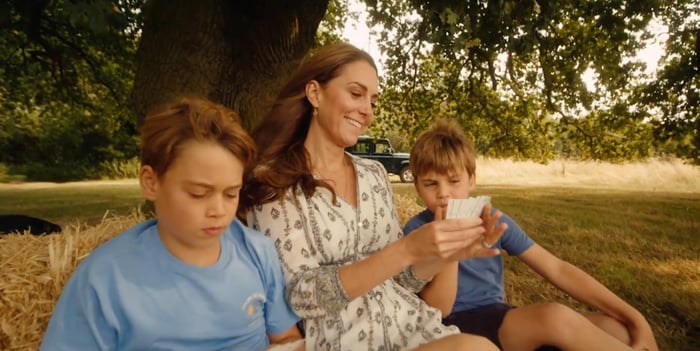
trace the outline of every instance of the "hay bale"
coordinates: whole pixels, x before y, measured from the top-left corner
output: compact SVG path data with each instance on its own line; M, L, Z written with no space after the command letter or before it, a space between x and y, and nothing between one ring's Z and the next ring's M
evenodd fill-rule
M421 212L424 208L418 205L414 196L398 194L394 194L394 202L398 213L401 226L403 227L410 218L417 214Z
M132 226L144 220L142 215L136 213L129 216L105 216L100 224L90 227L83 227L76 225L65 228L62 234L42 236L34 236L26 232L20 235L0 235L0 332L0 350L36 350L39 346L55 304L65 283L79 262L98 246Z

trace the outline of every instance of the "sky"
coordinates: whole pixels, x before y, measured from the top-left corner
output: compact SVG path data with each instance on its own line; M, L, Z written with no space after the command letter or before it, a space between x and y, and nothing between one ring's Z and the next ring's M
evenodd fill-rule
M383 72L381 55L374 39L366 23L367 14L365 5L356 1L349 1L349 10L359 12L358 22L353 20L346 23L344 31L344 36L350 43L366 51L375 58L380 76ZM646 48L639 51L637 57L646 63L647 68L645 73L649 75L654 72L663 53L663 44L666 39L666 32L663 26L657 22L653 22L650 26L651 31L659 34L648 42ZM593 71L589 70L583 76L583 80L587 82L589 89L593 89L595 77Z
M345 26L344 33L345 38L352 44L357 47L366 51L375 59L380 76L383 72L383 68L381 66L381 62L379 50L375 40L371 35L370 30L366 24L367 18L366 6L356 1L350 1L348 5L350 12L359 12L358 21L352 20L348 21Z

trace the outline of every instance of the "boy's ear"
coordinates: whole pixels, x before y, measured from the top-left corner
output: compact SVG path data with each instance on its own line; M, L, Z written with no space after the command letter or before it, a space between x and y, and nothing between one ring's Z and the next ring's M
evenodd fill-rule
M141 167L139 174L139 183L145 198L151 201L155 200L158 189L158 179L157 175L151 166L146 165Z
M305 91L307 98L311 104L314 108L318 108L319 105L320 85L316 80L311 80L306 84Z
M470 192L475 190L476 184L476 171L474 171L474 173L469 176L469 188Z

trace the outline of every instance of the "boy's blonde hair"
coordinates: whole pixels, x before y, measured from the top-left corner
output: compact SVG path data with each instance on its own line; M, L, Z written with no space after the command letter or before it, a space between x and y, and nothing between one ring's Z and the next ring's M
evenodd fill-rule
M448 174L464 168L470 176L474 176L476 169L476 154L474 146L471 140L465 135L461 126L454 120L438 119L433 127L421 133L412 148L410 155L410 166L414 174L414 182L420 177L432 171L442 174Z

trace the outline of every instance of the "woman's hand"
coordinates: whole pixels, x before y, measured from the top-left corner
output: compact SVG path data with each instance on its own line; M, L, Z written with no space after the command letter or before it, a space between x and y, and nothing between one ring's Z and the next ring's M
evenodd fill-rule
M305 341L302 339L298 339L296 340L284 343L271 344L265 351L305 351Z
M483 209L481 216L485 230L482 243L484 247L488 247L489 248L495 245L508 227L506 223L501 223L499 226L498 222L502 216L502 212L497 210L496 212L492 213L492 208L490 204L486 204Z
M491 214L491 204L487 204L483 207L481 218L484 231L478 239L470 242L462 249L455 252L452 256L448 257L448 260L459 260L471 258L486 257L494 256L500 254L500 250L492 248L501 237L507 228L507 223L497 224L502 215L500 211Z
M480 239L485 231L481 218L464 218L444 219L445 213L445 208L439 207L436 211L435 216L435 220L422 226L403 239L406 240L407 248L414 264L445 260L451 260L458 259L462 256L461 252L470 245L476 242L480 243Z

